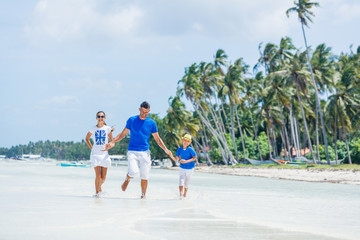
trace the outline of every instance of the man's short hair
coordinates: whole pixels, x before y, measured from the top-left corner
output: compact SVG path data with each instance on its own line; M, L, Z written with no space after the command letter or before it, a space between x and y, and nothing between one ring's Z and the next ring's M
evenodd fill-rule
M145 101L141 103L140 108L150 109L150 104L147 102Z

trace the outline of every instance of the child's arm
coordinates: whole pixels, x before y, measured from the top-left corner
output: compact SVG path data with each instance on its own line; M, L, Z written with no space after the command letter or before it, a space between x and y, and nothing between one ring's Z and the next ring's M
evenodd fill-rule
M178 157L176 156L174 157L172 153L171 151L169 155L172 160L176 162L178 159Z
M92 150L92 146L90 140L90 138L92 134L93 133L89 132L88 133L86 136L85 140L90 149L91 150Z
M184 163L182 164L187 163L194 161L195 161L196 157L195 155L194 157L188 160L183 160L185 159L180 160L180 163Z

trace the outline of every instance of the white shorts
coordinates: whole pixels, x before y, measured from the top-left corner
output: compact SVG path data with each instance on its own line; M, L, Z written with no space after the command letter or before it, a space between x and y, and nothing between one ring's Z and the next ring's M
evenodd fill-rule
M108 168L111 166L111 159L108 154L104 154L102 155L90 155L91 165L91 167L95 167L99 166L103 167Z
M186 169L180 168L179 175L179 186L185 186L183 187L188 188L191 177L194 171L194 167L193 169Z
M132 177L136 176L140 171L140 178L144 180L148 180L151 167L151 164L150 151L128 151L127 153L128 167L128 174L131 178Z

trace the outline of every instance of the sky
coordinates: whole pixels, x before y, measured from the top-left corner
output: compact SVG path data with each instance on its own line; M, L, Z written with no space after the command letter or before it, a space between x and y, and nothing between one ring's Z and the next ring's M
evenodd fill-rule
M260 43L279 43L282 37L289 36L297 47L304 49L301 27L295 14L287 18L285 11L293 5L293 0L276 0L272 1L256 0L184 0L180 1L166 0L20 0L9 1L0 0L0 109L2 113L0 120L0 148L42 140L81 141L92 126L96 125L96 112L100 110L105 111L108 125L116 125L115 136L123 129L128 117L137 115L140 103L145 100L151 104L151 112L164 116L169 105L168 99L175 94L178 82L184 74L184 69L192 64L202 61L212 62L217 49L223 49L232 62L241 57L252 69L259 57L258 47ZM324 43L333 48L333 53L349 52L352 44L354 51L360 44L360 0L319 0L320 7L315 9L314 21L306 31L309 45L314 46Z

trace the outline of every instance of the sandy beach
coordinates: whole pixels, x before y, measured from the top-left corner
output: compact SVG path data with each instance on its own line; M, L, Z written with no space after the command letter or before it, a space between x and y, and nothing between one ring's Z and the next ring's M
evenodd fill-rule
M360 185L360 171L347 170L329 169L288 169L268 168L246 167L242 167L238 168L223 166L202 166L194 168L196 172L197 171L206 173L221 174L241 176L249 176L279 179L294 180L298 181L319 182L350 184ZM178 169L176 168L170 168L173 169Z

